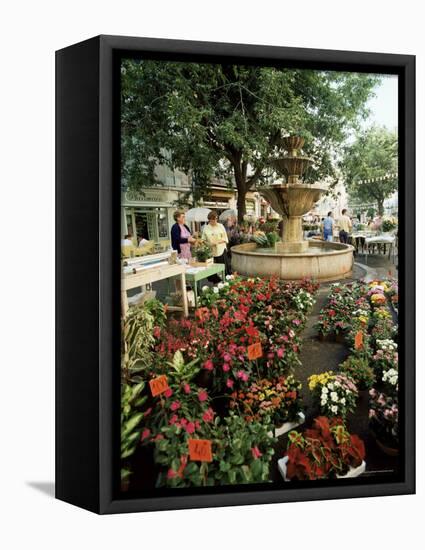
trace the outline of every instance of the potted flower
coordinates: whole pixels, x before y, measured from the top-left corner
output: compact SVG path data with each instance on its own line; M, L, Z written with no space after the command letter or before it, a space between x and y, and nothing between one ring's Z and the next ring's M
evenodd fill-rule
M359 355L352 355L347 358L347 360L340 364L339 368L342 373L350 377L355 383L359 390L366 390L371 388L375 381L375 376L373 368L370 365L369 361L366 357Z
M354 412L358 395L358 391L353 379L349 376L344 374L335 374L331 371L311 376L308 378L309 388L312 392L315 400L319 407L322 414L331 417L341 417L345 419L349 412Z
M208 242L204 240L198 240L194 247L192 249L198 263L213 263L212 253L212 249Z
M247 422L256 421L270 423L275 427L274 432L276 438L296 427L305 421L305 417L301 410L301 399L300 395L301 383L296 380L292 374L287 376L281 376L274 380L261 379L251 384L247 390L241 390L231 393L230 409L237 409Z
M365 447L363 441L356 435L351 435L345 427L341 418L329 418L321 416L316 418L313 422L313 428L305 430L302 434L296 430L289 433L287 455L278 461L278 468L285 481L298 480L309 480L356 477L362 474L366 469L365 456Z
M398 400L396 396L389 396L372 388L369 393L370 395L370 402L369 415L371 431L375 435L377 444L384 453L393 456L397 456L399 452L398 411Z

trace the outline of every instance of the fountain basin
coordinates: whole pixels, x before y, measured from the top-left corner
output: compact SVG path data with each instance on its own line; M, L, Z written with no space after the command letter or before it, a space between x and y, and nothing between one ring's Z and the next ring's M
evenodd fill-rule
M313 240L308 242L308 247L304 252L290 253L282 252L272 249L259 248L255 243L246 243L232 247L232 270L242 275L251 276L269 277L274 275L285 280L299 280L305 278L311 278L323 282L340 280L351 276L353 267L353 253L354 249L351 245Z

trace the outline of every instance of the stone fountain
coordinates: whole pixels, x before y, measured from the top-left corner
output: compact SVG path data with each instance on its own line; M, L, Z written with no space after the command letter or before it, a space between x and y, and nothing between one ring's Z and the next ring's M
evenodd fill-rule
M260 249L254 242L232 247L232 268L241 274L262 276L277 275L283 279L294 280L309 277L326 281L337 280L351 275L353 262L353 247L345 244L312 240L308 241L303 238L302 217L310 211L326 189L315 184L303 184L302 177L306 170L312 163L311 159L300 154L305 140L297 136L282 138L282 145L287 153L273 162L276 172L286 177L286 183L257 188L271 205L273 209L283 217L282 241L277 243L275 249Z

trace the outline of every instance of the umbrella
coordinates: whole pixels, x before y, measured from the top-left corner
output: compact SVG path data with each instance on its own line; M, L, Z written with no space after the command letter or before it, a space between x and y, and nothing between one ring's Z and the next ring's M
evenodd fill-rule
M220 214L219 218L220 222L224 222L229 218L237 218L237 214L236 210L232 209L228 209L226 210Z
M189 209L185 214L185 218L187 222L205 222L209 219L207 217L211 210L207 208L197 207L195 208Z

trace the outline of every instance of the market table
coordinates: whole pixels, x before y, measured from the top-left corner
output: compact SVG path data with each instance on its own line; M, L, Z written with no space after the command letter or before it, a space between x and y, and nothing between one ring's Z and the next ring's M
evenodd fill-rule
M198 305L198 283L202 280L216 274L221 274L223 281L225 277L225 264L215 263L208 266L196 266L186 265L186 281L193 283L193 287L195 300L195 309Z
M181 281L182 301L182 307L177 307L174 309L182 310L185 316L188 317L188 306L186 288L186 269L184 265L178 264L169 264L167 260L163 260L153 265L145 265L139 266L132 272L122 274L121 283L121 297L122 315L125 316L129 308L128 304L127 291L131 289L139 287L173 277L180 276Z
M390 258L392 253L392 258L393 264L395 261L395 250L396 236L389 234L382 234L374 236L365 238L366 250L365 259L367 264L367 260L369 253L368 246L372 244L383 245L389 245L389 249L388 258Z

